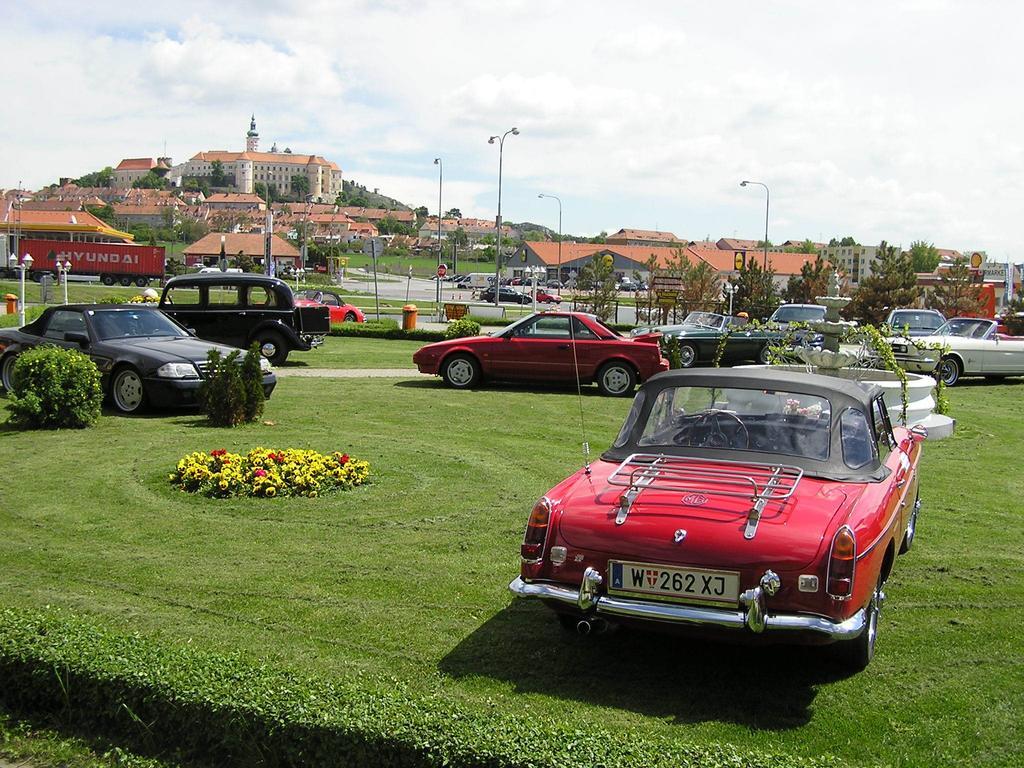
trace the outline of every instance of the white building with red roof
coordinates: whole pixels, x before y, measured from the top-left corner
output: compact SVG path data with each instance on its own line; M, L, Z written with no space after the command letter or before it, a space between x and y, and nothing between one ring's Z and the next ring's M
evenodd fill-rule
M243 193L254 193L257 183L271 188L279 195L290 193L294 176L304 176L308 181L308 193L316 199L334 199L342 190L342 170L337 164L317 155L296 154L287 148L279 153L274 146L270 152L258 152L259 137L253 117L246 139L246 151L234 152L219 150L200 152L184 163L174 166L167 176L175 186L180 186L186 178L211 180L215 163L219 163L229 185Z
M113 173L115 186L124 187L130 187L136 181L144 177L152 171L170 169L170 158L158 158L146 157L144 158L125 158L118 164Z

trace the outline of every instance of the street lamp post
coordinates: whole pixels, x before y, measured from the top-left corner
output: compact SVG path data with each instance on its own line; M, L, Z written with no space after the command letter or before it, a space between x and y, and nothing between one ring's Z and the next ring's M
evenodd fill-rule
M561 257L562 231L562 204L560 198L554 195L540 193L537 198L548 198L557 200L559 213L558 224L559 239L558 241L557 274L556 279L560 284L562 279L561 272L561 266L562 262Z
M439 172L438 208L437 263L437 272L435 272L435 279L436 285L435 298L437 321L441 322L441 299L442 295L441 290L442 281L439 273L442 260L442 222L443 218L442 203L443 165L441 158L438 157L434 159L434 164L438 166Z
M11 254L8 261L9 265L12 269L18 269L20 273L20 285L19 316L20 326L26 325L26 310L25 306L26 294L26 273L31 267L33 262L33 258L29 253L25 253L19 265L16 254Z
M64 301L65 306L69 303L68 296L68 274L71 268L71 264L70 261L66 261L62 264L58 258L56 261L56 268L58 275L58 280L63 283Z
M734 295L738 290L739 287L729 282L725 282L722 287L723 293L728 295L729 301L729 306L728 315L732 317L733 311L733 307Z
M766 192L766 206L765 225L764 248L764 267L767 271L768 263L768 231L770 194L768 186L764 183L756 181L745 180L740 183L741 188L750 185L757 185L763 187Z
M515 135L519 135L518 128L513 127L500 136L494 135L489 138L488 143L493 144L497 139L499 144L499 164L498 197L496 224L497 235L495 280L494 289L494 301L496 308L499 304L500 292L501 248L502 221L501 216L501 190L502 174L503 144L506 137L510 134Z

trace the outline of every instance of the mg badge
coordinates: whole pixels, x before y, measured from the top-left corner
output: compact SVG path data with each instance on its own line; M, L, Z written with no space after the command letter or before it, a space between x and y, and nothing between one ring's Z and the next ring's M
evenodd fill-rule
M677 529L674 534L674 543L678 544L683 542L687 535L687 531L684 529Z
M702 506L708 503L709 499L704 494L696 493L690 494L683 497L682 502L684 505L695 506Z

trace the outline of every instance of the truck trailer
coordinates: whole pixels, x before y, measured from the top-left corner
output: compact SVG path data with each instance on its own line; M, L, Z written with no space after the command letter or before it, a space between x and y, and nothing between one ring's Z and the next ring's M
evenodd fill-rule
M31 254L33 263L26 277L38 281L46 273L56 276L58 260L61 264L70 263L70 275L96 275L105 286L117 284L145 286L152 280L162 280L165 274L165 251L164 247L121 243L83 242L76 241L24 238L19 241L19 262L25 254ZM17 277L18 271L5 264L4 275L9 278Z

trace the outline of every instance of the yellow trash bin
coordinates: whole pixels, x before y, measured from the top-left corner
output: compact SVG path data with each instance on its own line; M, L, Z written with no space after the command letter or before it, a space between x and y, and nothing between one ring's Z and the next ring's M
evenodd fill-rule
M418 309L416 305L412 304L408 304L402 307L403 316L402 314L403 321L402 326L402 330L413 330L416 328Z

